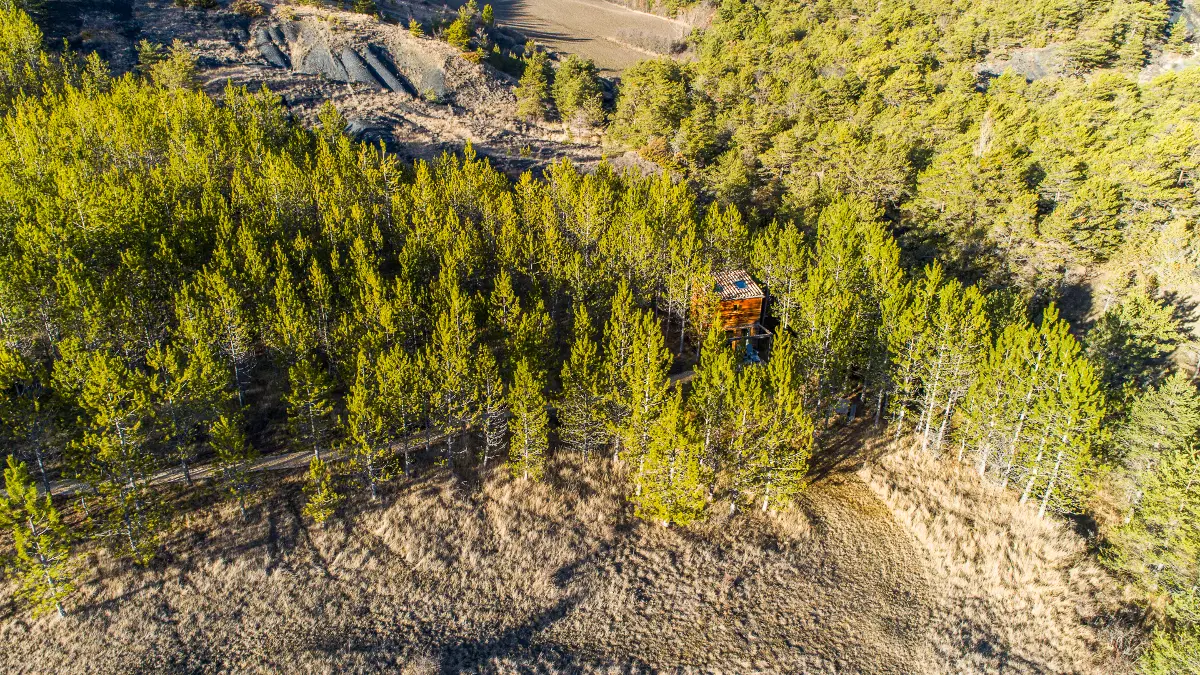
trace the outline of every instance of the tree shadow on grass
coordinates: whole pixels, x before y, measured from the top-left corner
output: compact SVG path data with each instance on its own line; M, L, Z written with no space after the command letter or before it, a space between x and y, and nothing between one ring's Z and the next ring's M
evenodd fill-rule
M820 447L814 452L809 469L809 476L812 482L818 482L837 474L852 473L856 471L866 462L876 460L888 451L887 437L883 426L874 426L871 419L864 417L833 429L820 443Z
M538 636L570 613L581 601L577 594L562 599L547 609L530 617L520 625L493 635L474 640L459 640L439 646L438 672L444 674L470 672L493 672L497 661L511 660L523 662L522 672L580 673L593 671L599 665L612 665L611 658L577 649L568 649L552 643L539 641ZM630 673L653 672L649 664L631 658L620 671Z

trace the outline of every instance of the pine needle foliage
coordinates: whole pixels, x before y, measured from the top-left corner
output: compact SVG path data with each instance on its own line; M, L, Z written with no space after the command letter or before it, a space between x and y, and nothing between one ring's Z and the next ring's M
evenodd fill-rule
M209 444L216 456L215 463L216 472L221 485L237 500L243 519L247 521L246 497L252 485L250 472L255 461L259 455L258 451L249 443L243 430L243 423L239 415L233 414L219 416L212 424L209 431L210 439Z
M6 495L0 495L0 526L11 535L16 555L7 566L7 573L17 581L17 596L29 604L34 617L54 609L61 617L66 615L63 603L74 590L74 571L70 554L71 536L49 494L40 494L25 464L9 455L4 473Z
M534 121L543 121L548 118L551 100L551 93L549 60L546 53L535 49L525 60L525 67L515 92L517 99L517 116Z
M318 525L323 525L334 513L338 505L343 501L344 497L336 490L335 481L336 477L329 463L314 456L310 461L304 489L306 501L301 513Z
M509 407L512 413L509 465L513 476L528 480L540 480L544 474L548 447L548 416L543 381L530 367L528 360L523 359L518 363L509 397Z

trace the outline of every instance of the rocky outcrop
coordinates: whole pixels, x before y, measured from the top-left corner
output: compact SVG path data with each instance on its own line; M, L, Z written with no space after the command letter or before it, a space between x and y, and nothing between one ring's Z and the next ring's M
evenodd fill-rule
M384 86L374 74L362 57L351 47L345 45L340 52L341 62L350 81L366 84L381 89Z
M263 27L259 27L254 34L254 46L267 62L269 64L275 67L282 68L290 68L290 63L286 56L272 39L271 31Z
M335 59L327 43L319 42L315 44L309 43L302 43L292 46L294 50L298 48L301 54L294 69L297 72L314 75L320 75L335 81L344 82L350 79L340 59Z
M1060 46L1054 45L1040 48L1016 48L1005 54L992 56L975 67L978 74L995 77L1009 71L1019 74L1029 81L1034 81L1063 74L1066 66L1066 60L1063 50Z
M426 98L439 99L445 98L452 91L447 82L448 60L446 56L423 48L422 40L398 35L387 43L388 53L398 72L405 77L419 95Z
M347 44L335 47L328 32L309 22L286 21L257 27L253 33L253 45L269 66L290 69L294 72L320 76L333 81L361 83L376 88L411 94L428 91L437 96L444 96L446 92L444 72L417 56L406 54L402 60L416 76L411 87L404 82L409 70L402 70L403 76L391 65L397 61L384 47L370 44L357 47Z
M393 91L406 91L414 96L418 93L395 74L392 67L383 60L387 57L379 55L380 47L369 46L364 50L362 55L373 70L375 75L380 79L387 88Z

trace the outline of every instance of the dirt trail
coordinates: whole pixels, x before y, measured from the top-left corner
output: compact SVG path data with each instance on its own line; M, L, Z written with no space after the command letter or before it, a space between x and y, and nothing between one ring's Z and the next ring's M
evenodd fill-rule
M314 455L311 450L294 451L262 456L251 465L249 472L284 471L295 471L307 468ZM186 482L188 475L195 483L212 479L217 466L211 461L190 465L186 476L180 464L165 467L154 473L150 481L153 485L176 484ZM86 484L76 480L64 479L51 482L51 493L56 497L69 496L84 490ZM424 451L426 441L423 432L409 437L410 448L413 455ZM428 443L432 451L445 441L445 433L434 433L429 436ZM340 460L345 458L345 453L334 451L324 451L321 456L325 460ZM392 449L399 454L401 445L397 444Z

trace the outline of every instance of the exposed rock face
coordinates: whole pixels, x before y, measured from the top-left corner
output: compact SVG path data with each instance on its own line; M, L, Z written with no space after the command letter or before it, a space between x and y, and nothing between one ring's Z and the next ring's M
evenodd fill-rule
M297 24L289 21L283 24L280 29L284 36L284 40L289 43L297 41L299 38L299 30Z
M340 58L348 77L352 81L370 85L381 89L384 85L377 79L362 57L349 46L346 46L341 49Z
M362 55L373 70L375 75L382 81L387 88L393 91L405 91L416 96L417 92L395 75L393 67L385 62L378 52L383 50L373 46L369 46Z
M397 36L388 43L388 52L397 69L410 82L417 93L427 98L443 99L451 90L446 81L447 71L446 57L435 53L430 53L422 49L415 39L408 39L404 36Z
M391 64L397 62L388 50L378 45L364 45L358 48L349 44L336 47L331 44L331 36L317 26L307 22L286 21L257 27L254 32L253 45L270 66L290 69L298 73L317 75L338 82L354 82L397 92L413 94L427 92L437 97L446 96L444 65L422 54L402 49L401 67L402 77ZM415 84L409 87L405 82L405 76Z
M514 177L528 170L538 171L559 158L570 157L584 167L601 161L600 138L573 128L569 137L556 125L529 125L516 121L515 79L485 62L473 63L454 47L439 39L415 37L402 25L310 3L263 2L269 13L255 20L236 13L227 0L202 13L168 0L48 0L47 20L58 26L53 42L66 38L86 50L98 50L117 74L136 67L136 43L142 39L167 46L180 39L196 55L198 82L205 92L219 99L229 84L256 92L267 88L305 125L316 125L325 102L332 103L345 116L352 136L371 143L381 142L402 158L432 160L446 151L458 152L468 143ZM491 36L502 49L520 50L526 39L515 30L497 26ZM433 3L417 6L414 0L391 0L385 5L411 9L423 19L441 15L442 9ZM561 0L535 0L553 4Z
M1057 45L1039 48L1018 48L1003 56L991 58L979 64L976 69L978 73L994 76L999 76L1008 70L1023 76L1030 81L1061 75L1064 71L1066 63L1062 48Z
M273 41L270 32L266 28L260 27L255 31L254 46L269 64L275 67L282 68L290 68L290 63L286 56Z
M289 40L285 36L279 25L272 25L269 30L269 34L272 41L277 45L285 45Z
M293 45L294 50L299 49L302 55L297 61L297 65L294 70L301 73L323 76L334 81L344 82L349 80L346 70L341 61L333 56L328 44L321 42L314 44L301 42Z

